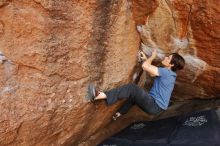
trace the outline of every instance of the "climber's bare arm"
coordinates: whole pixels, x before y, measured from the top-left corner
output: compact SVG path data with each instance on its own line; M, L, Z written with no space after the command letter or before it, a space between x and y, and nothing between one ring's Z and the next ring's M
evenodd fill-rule
M159 76L158 69L159 68L155 66L150 64L144 63L143 63L142 67L144 71L148 72L149 73L151 77L158 76Z
M151 64L154 59L156 58L157 54L156 50L155 49L152 53L152 54L148 59L146 56L142 51L141 53L141 57L144 61L144 63L142 65L143 70L149 73L151 77L152 75L152 77L155 76L159 76L158 67L155 66Z

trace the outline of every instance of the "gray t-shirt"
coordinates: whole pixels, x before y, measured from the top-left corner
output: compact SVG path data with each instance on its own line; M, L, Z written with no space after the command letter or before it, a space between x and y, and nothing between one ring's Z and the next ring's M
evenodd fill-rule
M170 99L171 95L172 92L175 84L176 76L177 76L176 73L171 70L166 68L160 68L162 67L158 68L159 74L154 80L153 86L152 87L149 93L150 96L154 98L156 103L163 109L166 110L169 104Z

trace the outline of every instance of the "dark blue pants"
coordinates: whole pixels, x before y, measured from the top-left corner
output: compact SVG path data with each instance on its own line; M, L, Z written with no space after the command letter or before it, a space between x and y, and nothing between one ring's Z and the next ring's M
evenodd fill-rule
M119 111L122 115L123 114L127 113L130 108L134 105L136 105L140 108L145 112L149 114L156 114L165 110L159 107L153 98L143 89L134 84L130 83L113 89L106 92L105 93L107 96L107 100L106 98L107 105L111 105L117 101L121 99L127 99L120 109L119 107L118 113Z

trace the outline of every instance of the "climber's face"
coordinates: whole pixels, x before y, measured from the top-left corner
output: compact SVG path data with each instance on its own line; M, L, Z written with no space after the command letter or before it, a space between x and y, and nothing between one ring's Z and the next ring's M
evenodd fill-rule
M162 61L162 64L166 67L172 67L174 65L170 64L172 59L172 55L168 55L170 56L166 56Z

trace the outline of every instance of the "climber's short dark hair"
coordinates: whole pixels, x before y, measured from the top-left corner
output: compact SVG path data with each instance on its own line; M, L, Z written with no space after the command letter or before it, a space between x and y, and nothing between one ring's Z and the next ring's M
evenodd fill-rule
M171 67L171 70L175 72L178 70L180 70L184 68L185 62L184 58L180 55L177 53L172 53L171 56L172 54L172 58L170 64L171 64L175 65Z

